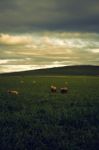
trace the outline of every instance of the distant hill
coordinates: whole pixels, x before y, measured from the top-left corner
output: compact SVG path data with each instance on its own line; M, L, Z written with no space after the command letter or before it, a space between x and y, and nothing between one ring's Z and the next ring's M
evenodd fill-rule
M37 76L41 75L39 76L44 75L94 75L99 76L99 66L83 65L79 65L75 66L71 66L57 67L53 68L41 69L36 70L24 71L20 72L6 73L0 75L8 75L6 76L10 75L14 75L16 76L19 75L23 75L21 76L26 75L35 75L33 76L39 75Z

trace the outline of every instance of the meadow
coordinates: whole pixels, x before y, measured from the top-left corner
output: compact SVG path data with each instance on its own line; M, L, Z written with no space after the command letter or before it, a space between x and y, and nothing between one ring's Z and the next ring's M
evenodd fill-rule
M0 150L98 150L99 148L99 76L29 76L25 76L1 76L0 79ZM59 90L55 93L51 93L50 88L51 85L55 85L58 89L66 85L69 89L67 94L61 94ZM16 90L20 93L18 95L8 94L7 89Z

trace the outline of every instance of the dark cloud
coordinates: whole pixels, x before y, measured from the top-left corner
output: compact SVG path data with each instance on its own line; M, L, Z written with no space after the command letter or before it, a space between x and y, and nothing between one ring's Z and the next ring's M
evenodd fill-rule
M99 1L97 0L60 0L12 0L0 0L0 32L8 32L25 31L27 32L35 30L56 30L75 31L90 31L95 32L99 31L98 27L99 25Z

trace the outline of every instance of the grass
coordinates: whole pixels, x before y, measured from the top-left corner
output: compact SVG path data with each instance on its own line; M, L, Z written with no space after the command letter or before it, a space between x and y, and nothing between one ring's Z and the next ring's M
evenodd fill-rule
M99 87L99 77L91 76L43 76L10 76L8 77L6 76L0 78L0 150L60 150L98 150L99 146ZM62 94L58 91L57 93L50 93L50 86L52 84L58 87L58 89L66 84L67 84L69 90L67 94ZM7 93L8 88L9 89L15 90L19 91L19 95L11 95ZM24 83L20 82L24 81Z

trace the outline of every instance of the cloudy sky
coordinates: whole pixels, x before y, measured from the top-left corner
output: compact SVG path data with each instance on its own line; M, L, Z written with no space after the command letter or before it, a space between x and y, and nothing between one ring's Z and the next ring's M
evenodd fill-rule
M0 0L0 72L4 72L25 70L43 68L57 66L86 64L95 65L99 65L99 18L99 0Z

